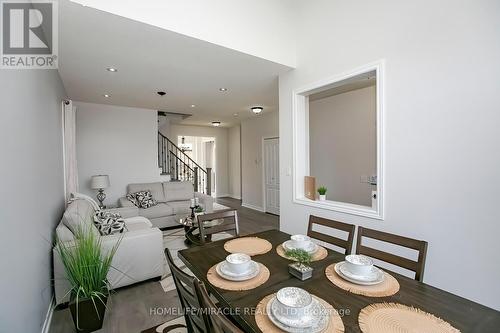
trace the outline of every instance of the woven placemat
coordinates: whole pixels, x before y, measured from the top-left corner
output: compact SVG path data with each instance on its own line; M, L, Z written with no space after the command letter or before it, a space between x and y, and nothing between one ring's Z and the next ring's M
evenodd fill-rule
M372 297L384 297L391 296L395 294L399 291L400 286L398 281L391 275L384 271L384 279L381 283L374 285L370 285L368 286L355 284L345 280L336 273L334 268L335 264L330 264L325 270L326 277L335 285L340 288L355 294Z
M318 245L318 249L312 256L312 261L318 261L323 259L327 257L328 253L328 251L323 247ZM276 249L277 254L282 257L291 260L296 261L295 259L287 257L285 254L285 251L282 245L278 245Z
M241 237L228 241L224 244L224 248L227 252L232 253L244 253L251 256L257 255L264 254L268 252L272 249L272 244L267 240L256 237Z
M250 290L255 288L263 284L268 280L270 276L270 272L268 268L259 262L260 270L259 274L255 277L251 279L244 281L233 281L227 280L221 277L216 271L216 265L212 266L207 273L207 278L210 283L214 286L221 289L232 291L239 291Z
M361 331L365 333L420 332L445 333L456 333L460 331L452 326L447 322L431 314L416 308L396 303L377 303L368 306L361 310L358 319Z
M273 324L269 318L267 314L266 308L268 303L277 294L272 294L267 296L259 302L256 308L255 317L256 323L260 330L264 333L280 333L285 332ZM321 302L326 309L331 314L328 326L322 333L344 333L344 325L340 316L336 310L328 303L324 300L318 297L312 296Z

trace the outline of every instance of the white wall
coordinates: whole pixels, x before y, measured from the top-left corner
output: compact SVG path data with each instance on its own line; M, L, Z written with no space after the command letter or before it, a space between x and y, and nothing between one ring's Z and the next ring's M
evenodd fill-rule
M0 294L2 298L0 305L0 332L40 332L52 298L52 265L51 252L55 227L61 218L64 206L61 112L61 103L66 94L56 70L0 70L0 139L2 143L2 160L0 164L0 172L2 180L0 219L3 230L0 234Z
M219 0L215 1L197 0L172 1L158 0L129 1L111 0L73 0L75 2L152 25L216 44L242 52L292 67L296 64L294 33L294 27L295 23L292 19L294 5L288 0L249 0L245 1Z
M126 186L130 183L159 181L157 141L157 111L153 110L123 107L108 105L74 102L77 110L76 129L77 158L80 192L90 195L95 198L96 191L90 188L90 180L92 175L103 174L109 174L111 187L105 190L107 196L105 204L116 204L117 199L126 194Z
M241 199L241 130L240 125L229 128L228 137L228 160L229 188L229 192L230 196L237 199Z
M313 214L429 241L425 282L500 310L500 285L491 281L500 281L500 267L498 263L500 224L499 198L500 180L497 176L500 164L498 125L500 121L499 105L500 47L497 36L500 29L500 3L496 1L421 1L417 2L395 1L358 2L333 0L299 2L297 28L300 32L297 69L280 77L280 164L282 168L280 225L283 231L294 233L306 231L308 215ZM385 222L292 204L292 179L285 170L292 165L292 90L321 79L341 73L382 58L386 59L385 94L386 177L385 182Z
M216 185L217 197L229 195L228 158L228 128L201 126L190 126L171 124L170 127L170 131L169 138L174 138L175 142L177 142L177 137L182 135L187 136L213 137L215 138L216 152Z
M256 116L247 120L242 121L241 126L241 141L242 189L242 204L248 207L260 210L264 210L262 150L263 138L268 137L279 137L279 112L271 112L273 113L264 114Z
M371 194L372 186L366 182L367 176L377 175L376 163L376 90L373 86L312 101L309 104L309 127L310 175L316 177L316 186L327 186L327 199L330 200L351 203L366 206L372 206ZM361 182L362 175L365 180Z

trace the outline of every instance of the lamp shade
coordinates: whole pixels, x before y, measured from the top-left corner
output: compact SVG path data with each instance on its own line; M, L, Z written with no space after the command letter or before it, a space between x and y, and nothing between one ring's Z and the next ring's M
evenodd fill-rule
M90 187L93 189L104 189L109 187L110 185L109 175L96 175L91 177L91 182Z

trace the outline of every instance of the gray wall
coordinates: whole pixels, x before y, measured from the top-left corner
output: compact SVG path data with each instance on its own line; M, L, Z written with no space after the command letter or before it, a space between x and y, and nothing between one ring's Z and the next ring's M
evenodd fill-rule
M279 117L278 111L266 114L262 114L242 121L241 126L241 139L242 193L242 203L246 206L260 210L264 210L262 153L263 137L279 137L279 129L278 125Z
M105 204L116 204L118 198L126 194L126 187L130 183L159 181L157 138L158 127L157 122L157 111L153 110L87 103L75 102L77 112L76 129L77 160L80 192L96 197L95 190L90 189L90 180L92 175L103 174L109 175L111 184L110 188L105 190L107 196Z
M2 229L0 236L0 262L1 266L0 283L0 332L40 332L52 297L52 272L51 251L55 227L61 218L64 205L62 142L61 117L61 102L66 94L56 70L0 70L0 139L2 143L2 160L0 164L0 172L2 179L0 218Z
M280 164L285 170L292 165L292 145L284 142L292 142L292 91L314 82L341 74L368 63L384 58L386 62L385 89L385 153L385 221L378 221L292 203L292 177L284 173L281 178L281 228L290 233L306 232L309 213L429 241L429 247L424 282L500 310L500 283L500 267L498 259L500 249L499 172L500 115L499 108L500 46L498 42L500 2L487 0L467 1L388 1L359 2L332 0L323 0L312 2L298 2L301 17L297 22L298 68L280 76Z
M366 206L372 206L372 201L371 197L372 185L360 181L362 176L367 177L376 174L376 88L373 86L348 92L309 102L310 175L316 177L316 186L327 186L327 199L330 200L351 203Z

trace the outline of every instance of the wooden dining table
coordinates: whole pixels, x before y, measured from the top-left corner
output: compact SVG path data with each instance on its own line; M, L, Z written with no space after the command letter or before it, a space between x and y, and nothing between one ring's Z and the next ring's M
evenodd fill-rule
M223 240L179 251L179 258L183 261L196 277L203 281L211 294L216 297L219 302L219 306L229 309L233 318L245 332L261 332L256 323L254 313L256 306L265 296L275 293L283 287L299 287L325 300L341 313L346 332L361 332L358 323L358 316L362 308L374 303L387 302L398 303L418 308L443 319L462 332L500 332L500 312L466 299L407 277L391 272L400 284L400 291L391 297L370 297L353 294L337 287L328 280L325 275L325 268L331 264L344 260L344 255L334 251L328 250L328 255L325 259L310 263L314 270L312 278L302 281L289 274L288 269L289 260L280 256L276 252L276 247L290 238L289 234L276 230L270 230L250 235L264 239L272 243L273 249L265 254L252 257L252 259L265 265L270 271L270 278L262 285L254 289L246 291L228 291L214 287L207 281L207 272L214 265L224 260L229 253L224 249L224 243L228 240Z

